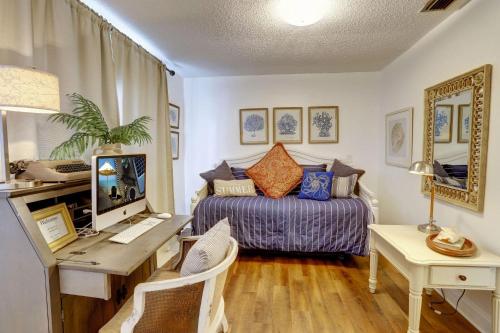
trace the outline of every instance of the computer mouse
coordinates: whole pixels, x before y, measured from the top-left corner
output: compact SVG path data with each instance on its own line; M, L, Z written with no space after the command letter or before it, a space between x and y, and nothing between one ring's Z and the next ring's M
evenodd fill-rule
M157 215L158 218L167 219L172 218L172 214L168 213L161 213Z

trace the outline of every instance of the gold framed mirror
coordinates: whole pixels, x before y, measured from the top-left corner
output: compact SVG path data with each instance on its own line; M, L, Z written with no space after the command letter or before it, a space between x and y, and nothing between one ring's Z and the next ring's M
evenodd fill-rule
M447 202L479 212L483 210L486 175L487 153L491 87L491 79L492 65L486 65L431 87L425 90L424 121L424 160L434 166L434 178L424 177L422 184L422 191L426 194L430 194L431 182L434 180L436 197Z

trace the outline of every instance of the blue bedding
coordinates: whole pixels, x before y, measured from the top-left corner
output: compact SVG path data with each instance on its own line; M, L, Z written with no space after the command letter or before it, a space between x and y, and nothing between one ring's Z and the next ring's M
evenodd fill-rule
M348 253L356 255L367 255L367 226L372 220L372 212L361 198L341 199L332 199L328 201L319 201L299 199L293 194L280 199L273 199L261 196L253 197L221 197L211 196L203 199L195 209L193 223L194 234L199 235L204 233L223 218L228 217L232 230L232 236L238 240L240 247L248 249L260 249L291 252L301 252Z

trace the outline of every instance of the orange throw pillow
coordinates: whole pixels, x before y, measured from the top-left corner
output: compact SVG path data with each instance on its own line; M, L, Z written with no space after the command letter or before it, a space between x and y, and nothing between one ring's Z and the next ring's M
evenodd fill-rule
M262 159L250 168L246 170L246 174L251 178L267 197L278 199L284 196L294 189L302 180L303 174L303 170L293 159L287 152L282 143L277 143Z

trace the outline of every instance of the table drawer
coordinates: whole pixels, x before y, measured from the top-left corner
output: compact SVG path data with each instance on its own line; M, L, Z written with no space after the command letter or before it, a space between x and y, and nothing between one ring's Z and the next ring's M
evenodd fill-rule
M104 273L75 270L61 269L59 270L60 286L60 292L63 294L82 296L97 298L108 300L111 298L111 287L110 276Z
M433 285L446 286L478 287L495 288L495 276L496 272L495 268L479 267L458 267L436 266L431 266L429 270L429 283Z

